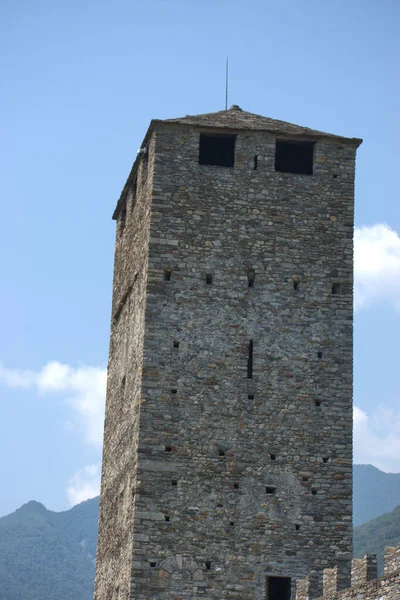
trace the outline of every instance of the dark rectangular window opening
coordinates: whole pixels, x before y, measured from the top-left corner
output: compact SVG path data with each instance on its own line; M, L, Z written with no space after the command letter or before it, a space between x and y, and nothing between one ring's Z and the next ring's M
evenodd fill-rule
M171 394L173 394L173 395L177 394L177 389L173 388L172 390L171 388Z
M165 452L172 452L172 447L170 446L165 446Z
M164 281L170 281L172 272L170 271L172 270L166 269L164 271Z
M177 480L171 480L171 485L173 486L177 486L177 482L178 484Z
M319 351L317 354L318 358L321 359L323 355L322 351Z
M248 272L248 287L250 288L254 287L255 277L255 273L254 269L249 269Z
M165 522L170 522L170 517L166 515L163 517L165 518Z
M173 347L175 348L179 348L179 341L174 340L176 341L173 342Z
M253 340L249 341L248 353L247 374L247 378L252 380L253 376Z
M276 454L270 454L270 459L272 460L276 460Z
M291 577L267 577L267 600L291 600Z
M208 273L207 275L206 273L206 283L207 285L211 285L213 281L213 277L212 274Z
M248 394L248 399L250 400L254 400L254 394Z
M332 284L332 293L333 295L342 293L341 292L341 284L337 282Z
M293 286L294 290L298 290L299 288L299 284L300 282L298 278L297 277L293 277Z
M212 565L211 561L206 561L205 564L206 570L211 570L211 563Z
M254 170L257 170L258 166L258 155L255 155L254 158Z
M322 403L321 402L320 400L316 400L315 402L315 406L318 407L320 407Z
M275 494L276 491L276 487L274 486L266 486L266 489L265 487L266 494Z
M227 167L234 167L235 151L235 145L236 135L214 135L200 134L199 153L199 164L220 166Z
M219 449L218 453L220 457L224 457L225 455L225 451L223 449Z
M295 528L297 532L298 531L300 530L300 524L295 524Z
M230 526L234 526L235 524L235 522L234 521L230 521Z
M156 561L150 561L150 563L149 563L151 568L155 568L156 566Z
M304 174L313 175L314 142L280 141L276 139L275 160L275 171L299 174Z
M234 483L233 487L235 488L233 489L239 489L239 483Z

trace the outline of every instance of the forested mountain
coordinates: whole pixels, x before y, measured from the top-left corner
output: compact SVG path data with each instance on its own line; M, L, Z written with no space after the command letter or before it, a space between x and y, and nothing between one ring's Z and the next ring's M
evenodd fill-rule
M95 498L64 512L56 513L48 510L40 503L32 501L24 505L14 513L0 519L0 600L92 600L96 549L98 509L99 501Z

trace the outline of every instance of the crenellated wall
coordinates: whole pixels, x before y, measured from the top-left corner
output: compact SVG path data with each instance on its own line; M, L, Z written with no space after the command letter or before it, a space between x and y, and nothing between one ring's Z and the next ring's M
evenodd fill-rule
M385 551L385 560L384 577L377 579L377 565L376 554L366 554L362 559L353 559L351 569L351 585L346 586L349 570L348 565L343 564L331 569L324 569L322 576L314 571L307 577L296 581L296 600L399 600L400 596L400 543L395 548L387 547ZM323 583L322 597L320 595L321 578Z

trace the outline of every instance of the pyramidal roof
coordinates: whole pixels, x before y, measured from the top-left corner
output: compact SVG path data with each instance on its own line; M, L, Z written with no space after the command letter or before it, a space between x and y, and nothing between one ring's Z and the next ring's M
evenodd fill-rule
M252 113L242 110L238 105L233 105L230 109L217 112L197 115L192 116L188 115L182 118L168 119L161 121L164 123L179 124L200 127L205 127L239 129L257 131L264 131L291 136L307 136L315 138L333 138L338 140L351 142L357 145L362 142L357 138L346 138L304 127Z

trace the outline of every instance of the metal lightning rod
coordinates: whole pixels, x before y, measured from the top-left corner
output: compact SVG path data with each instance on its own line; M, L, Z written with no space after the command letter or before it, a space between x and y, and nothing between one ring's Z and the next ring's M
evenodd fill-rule
M225 103L225 110L229 109L228 108L228 56L226 59L226 86Z

